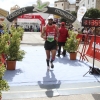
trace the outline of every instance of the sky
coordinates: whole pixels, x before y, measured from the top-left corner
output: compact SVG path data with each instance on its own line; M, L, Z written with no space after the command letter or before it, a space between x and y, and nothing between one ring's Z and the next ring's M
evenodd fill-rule
M10 8L17 4L19 7L20 5L20 9L21 7L32 6L34 3L35 5L37 0L0 0L0 8L4 9L5 10L10 11ZM59 1L57 0L50 0L49 3L50 1L50 6L53 6L54 5L54 1ZM75 3L76 0L69 0L70 3ZM42 2L45 2L49 0L47 0L42 0Z

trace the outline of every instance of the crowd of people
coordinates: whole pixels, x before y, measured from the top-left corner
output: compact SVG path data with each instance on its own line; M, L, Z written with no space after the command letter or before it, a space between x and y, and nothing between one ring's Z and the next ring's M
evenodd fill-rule
M68 28L67 26L66 28L66 24L65 22L61 22L60 25L61 26L57 26L56 22L53 21L53 18L48 18L48 22L46 26L44 27L42 31L41 36L45 41L44 47L46 52L46 56L47 68L49 71L50 67L53 68L54 68L54 64L53 63L55 59L56 53L57 51L57 55L59 58L62 53L63 57L67 56L66 55L66 50L64 50L65 43L67 42L67 38L69 37L68 32L69 30L74 31L75 34L81 34L79 33L84 34L86 34L84 35L83 36L82 41L84 41L85 36L84 38L84 36L87 35L94 35L95 31L95 28L94 27L88 28L90 27L84 27L81 31L80 28L77 30L76 31L71 23ZM63 47L63 51L61 53L61 47ZM89 39L91 39L90 37Z
M40 32L40 27L36 25L36 26L33 27L31 24L30 28L28 25L26 29L25 27L24 30L26 32Z

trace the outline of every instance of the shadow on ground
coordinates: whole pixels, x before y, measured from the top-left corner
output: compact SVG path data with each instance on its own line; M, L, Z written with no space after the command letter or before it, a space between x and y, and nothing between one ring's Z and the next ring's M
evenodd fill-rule
M59 88L60 88L61 82L62 81L58 81L55 76L55 75L51 69L50 71L48 71L47 70L46 75L47 76L43 77L43 82L39 81L38 80L38 85L39 85L41 89L46 89L48 90L44 93L48 96L47 97L51 98L55 95L53 95L54 91L52 90L55 90ZM52 84L52 82L53 82L53 83ZM56 85L55 86L55 84L56 84Z

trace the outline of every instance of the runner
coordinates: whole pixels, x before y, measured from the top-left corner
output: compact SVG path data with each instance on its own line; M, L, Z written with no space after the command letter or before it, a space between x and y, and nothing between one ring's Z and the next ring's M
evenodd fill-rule
M53 23L53 17L50 16L48 19L48 23L47 24L43 29L42 34L41 32L41 36L45 41L44 47L46 51L47 60L46 58L47 66L47 68L49 71L50 67L49 63L51 63L51 68L54 68L53 62L55 59L57 45L58 35L58 27L54 24ZM51 60L50 59L50 51L52 55Z

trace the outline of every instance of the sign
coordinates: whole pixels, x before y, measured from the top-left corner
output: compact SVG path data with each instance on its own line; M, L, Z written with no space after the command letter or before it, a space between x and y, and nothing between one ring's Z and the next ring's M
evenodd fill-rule
M77 15L77 19L80 23L82 19L87 10L86 7L82 6L84 7L80 7L78 10Z
M40 12L45 12L49 9L46 7L48 7L50 3L48 2L44 2L44 4L41 0L37 0L37 5L33 4L33 8L34 7L33 11Z
M90 18L83 18L82 21L82 26L89 27L100 27L100 19L98 19L96 18L97 19L92 18L94 19Z
M96 36L95 51L95 59L99 60L100 62L100 36ZM91 41L88 49L86 53L86 55L87 55L93 58L94 56L94 35L91 39Z
M24 15L22 14L33 13L39 13L39 12L52 14L60 16L64 18L70 22L71 23L73 23L76 19L77 18L70 13L61 9L56 8L52 7L49 7L49 2L42 2L41 0L37 0L37 5L34 4L31 6L21 8L13 12L9 15L8 14L7 19L10 23L11 22L16 18L19 16Z
M24 15L18 16L18 19L39 19L41 21L42 25L45 25L45 20L39 15L26 14L22 14Z

